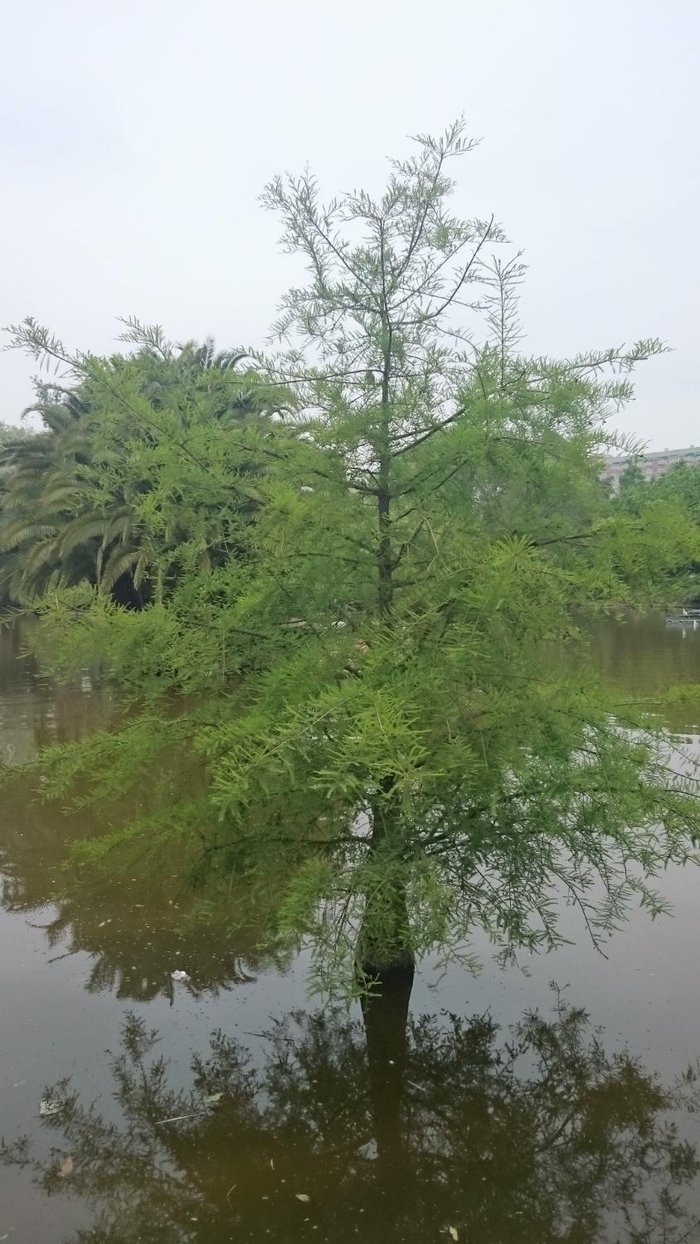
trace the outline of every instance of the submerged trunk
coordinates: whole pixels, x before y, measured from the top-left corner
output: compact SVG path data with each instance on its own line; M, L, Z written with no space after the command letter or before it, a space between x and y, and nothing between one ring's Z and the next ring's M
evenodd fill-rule
M387 774L382 778L372 804L372 831L369 849L369 861L376 870L373 883L366 893L364 916L357 948L357 962L359 971L366 977L371 979L394 969L413 969L414 960L407 904L405 881L405 859L401 844L402 837L401 814L396 794L396 782L393 775Z
M358 969L368 989L362 998L362 1011L366 1037L371 1104L378 1161L388 1176L390 1169L403 1167L402 1110L407 1034L407 1017L414 975L414 956L410 945L408 915L404 885L395 878L368 898L358 949Z

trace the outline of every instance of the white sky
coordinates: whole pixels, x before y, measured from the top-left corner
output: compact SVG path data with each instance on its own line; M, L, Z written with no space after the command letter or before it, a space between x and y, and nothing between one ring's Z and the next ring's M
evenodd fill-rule
M556 355L658 334L675 350L640 369L636 399L619 424L660 448L700 442L697 366L700 261L696 236L700 201L700 0L410 0L344 4L324 0L1 0L0 25L0 324L32 314L71 345L102 352L113 347L119 314L161 323L175 341L214 333L219 346L262 345L282 290L297 277L296 264L277 247L277 222L257 206L256 198L269 176L310 163L328 194L360 184L380 187L385 156L406 152L405 134L440 130L462 111L484 144L462 162L458 206L466 214L495 212L531 266L523 303L528 348ZM14 423L30 398L31 362L11 353L0 354L0 418Z

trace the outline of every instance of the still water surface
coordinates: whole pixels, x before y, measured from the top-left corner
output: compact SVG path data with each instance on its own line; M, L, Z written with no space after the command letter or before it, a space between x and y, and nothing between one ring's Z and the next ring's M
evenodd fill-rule
M0 1239L15 1244L131 1244L135 1241L204 1244L238 1240L425 1241L664 1244L700 1241L700 1182L694 1176L694 1147L700 1152L700 1114L693 1114L694 1085L669 1092L677 1076L700 1057L700 876L691 867L668 874L663 888L674 902L675 916L653 923L636 913L602 958L587 942L572 913L564 915L575 943L504 973L488 963L478 978L453 970L437 984L429 963L421 966L412 990L407 1030L401 991L365 1029L360 1013L337 1016L305 998L305 959L272 962L256 948L256 934L233 940L224 927L187 922L189 899L167 867L158 875L67 881L61 865L68 839L105 828L90 817L67 817L15 786L2 793L0 834L0 1132L7 1146L0 1160ZM0 753L5 761L25 761L45 742L70 740L110 720L113 705L85 679L80 687L60 691L39 680L15 633L0 635ZM595 661L611 682L646 694L666 684L700 681L700 633L666 630L660 617L599 624L592 637ZM681 709L672 724L697 752L699 721Z

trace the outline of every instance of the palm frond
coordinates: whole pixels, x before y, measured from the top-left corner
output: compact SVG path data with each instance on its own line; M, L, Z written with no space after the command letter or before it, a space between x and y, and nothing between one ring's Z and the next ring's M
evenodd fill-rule
M112 591L117 581L126 573L136 566L144 555L142 550L133 548L124 552L120 551L113 554L108 561L101 578L99 586L102 593L107 594ZM136 581L134 576L134 585L137 586ZM142 573L139 580L142 581Z
M109 521L105 515L88 514L80 517L70 524L61 537L60 544L60 556L64 558L77 547L96 539L103 540Z
M4 551L10 551L29 541L56 535L56 529L54 525L33 523L29 523L25 520L11 525L4 531L0 530L0 548Z

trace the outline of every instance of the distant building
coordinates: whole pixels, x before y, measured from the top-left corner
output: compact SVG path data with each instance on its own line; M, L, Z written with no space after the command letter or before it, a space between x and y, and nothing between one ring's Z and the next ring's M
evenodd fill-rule
M685 448L611 457L605 459L601 478L611 482L614 490L618 490L621 478L630 466L638 467L645 479L653 480L663 475L678 463L687 463L700 466L700 448L693 446Z

